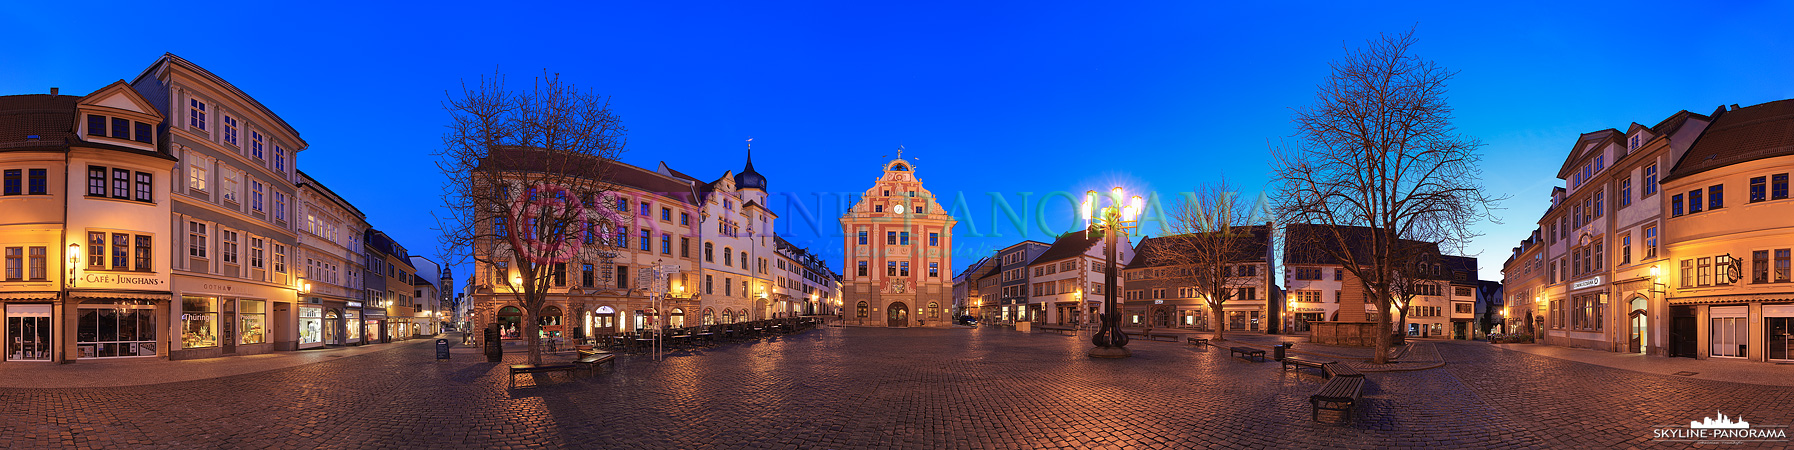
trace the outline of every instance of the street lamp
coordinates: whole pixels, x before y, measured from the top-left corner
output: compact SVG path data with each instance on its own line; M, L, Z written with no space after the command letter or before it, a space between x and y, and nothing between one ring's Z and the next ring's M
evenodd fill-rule
M80 244L76 243L70 243L68 253L68 275L66 278L66 285L71 288L76 286L76 271L79 266L80 258Z
M1137 218L1143 208L1143 199L1136 195L1124 202L1124 189L1115 186L1109 193L1110 205L1096 209L1099 204L1099 195L1097 191L1087 191L1085 200L1080 206L1080 212L1086 223L1086 236L1094 229L1101 229L1105 240L1105 269L1104 312L1101 317L1101 327L1092 339L1095 347L1087 352L1087 356L1102 358L1122 358L1131 356L1131 351L1125 348L1128 339L1120 327L1120 316L1116 307L1117 263L1116 258L1118 236L1138 228Z

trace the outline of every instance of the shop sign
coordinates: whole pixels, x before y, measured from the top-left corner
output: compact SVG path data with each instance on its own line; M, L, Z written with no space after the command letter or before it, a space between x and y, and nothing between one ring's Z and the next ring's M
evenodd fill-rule
M1294 307L1289 309L1290 311L1295 312L1324 312L1326 308L1322 307Z
M1598 286L1602 284L1602 276L1591 277L1591 278L1579 281L1573 283L1571 289L1574 290Z
M363 306L362 302L352 301L348 302L347 303L347 307L350 308L360 308Z
M164 280L159 279L152 276L137 276L125 274L97 273L86 273L82 278L83 283L111 284L124 285L136 285L159 286L166 284Z
M215 291L221 291L228 292L234 289L234 285L214 284L206 283L201 285L202 289L206 290Z

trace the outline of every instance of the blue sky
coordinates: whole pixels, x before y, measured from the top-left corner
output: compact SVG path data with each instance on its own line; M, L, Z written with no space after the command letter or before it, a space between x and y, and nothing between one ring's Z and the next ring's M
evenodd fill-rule
M1500 263L1542 214L1559 163L1578 134L1638 122L1649 126L1681 109L1706 114L1722 103L1747 105L1794 97L1794 31L1784 23L1794 8L1781 2L1580 4L1575 2L1485 4L1332 2L1225 5L1176 2L1026 2L828 2L779 4L655 2L298 4L253 2L167 7L138 3L84 6L81 15L54 1L8 5L0 15L0 95L43 93L53 86L78 96L138 73L164 52L174 52L229 80L283 116L310 144L298 164L370 214L369 220L418 254L435 254L429 218L442 182L431 160L447 120L440 101L461 80L503 71L518 85L546 69L611 97L630 133L625 161L650 168L663 159L684 172L709 179L741 167L745 138L754 137L756 167L769 178L778 211L798 197L822 220L814 228L789 211L780 233L839 264L840 240L834 233L840 193L864 191L899 144L917 159L918 175L949 207L961 192L982 237L960 228L956 268L974 261L967 255L1024 239L1051 240L1043 229L993 219L992 192L1031 218L1046 197L1049 228L1069 226L1068 201L1046 194L1122 186L1167 196L1225 177L1251 196L1268 188L1268 146L1293 134L1290 108L1308 105L1330 62L1379 33L1418 28L1416 53L1459 72L1449 93L1460 130L1485 142L1483 180L1490 194L1512 196L1469 248L1479 254L1483 279L1499 279Z

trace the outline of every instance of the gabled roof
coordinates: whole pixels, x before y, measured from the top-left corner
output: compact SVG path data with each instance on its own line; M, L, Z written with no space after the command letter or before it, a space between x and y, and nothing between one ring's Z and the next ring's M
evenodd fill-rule
M1031 261L1029 265L1058 261L1083 255L1103 239L1103 234L1095 232L1073 231L1059 236L1050 247Z
M695 204L699 201L691 184L659 173L614 160L601 160L592 156L548 151L536 148L504 147L492 151L488 158L480 164L480 169L514 170L559 173L602 181L621 186L658 194Z
M156 157L172 161L178 158L158 151L151 151L108 143L86 141L76 133L77 109L85 97L62 95L33 94L29 95L0 96L0 151L65 151L72 146L111 150Z
M1662 178L1663 182L1735 164L1775 157L1794 155L1794 98L1724 111L1716 112L1713 121L1669 173Z
M1576 170L1582 167L1579 163L1590 150L1598 151L1601 147L1609 143L1622 143L1625 136L1617 130L1611 128L1582 134L1576 142L1561 166L1556 178L1566 179Z
M1177 260L1170 254L1179 240L1189 238L1188 233L1155 238L1147 237L1134 247L1135 257L1125 265L1129 269L1178 265ZM1245 262L1264 262L1269 240L1270 227L1262 225L1233 227L1250 234L1251 238L1240 244L1230 261Z
M984 257L970 265L957 276L963 276L967 279L975 280L991 273L995 273L997 264L990 264L996 259L993 257Z
M1289 224L1285 229L1284 264L1308 264L1343 265L1342 261L1317 246L1332 244L1335 238L1328 226L1311 224ZM1371 253L1369 247L1373 238L1380 231L1368 227L1346 226L1334 227L1349 247L1348 251L1361 261L1368 261ZM1439 254L1438 245L1434 243L1400 239L1397 251L1406 250L1435 255Z

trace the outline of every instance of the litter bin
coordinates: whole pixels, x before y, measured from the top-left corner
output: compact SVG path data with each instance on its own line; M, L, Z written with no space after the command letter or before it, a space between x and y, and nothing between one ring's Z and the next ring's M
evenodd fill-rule
M1288 344L1278 344L1273 346L1273 359L1279 361L1283 360L1285 357L1286 348L1287 350L1289 348Z

